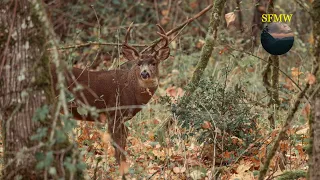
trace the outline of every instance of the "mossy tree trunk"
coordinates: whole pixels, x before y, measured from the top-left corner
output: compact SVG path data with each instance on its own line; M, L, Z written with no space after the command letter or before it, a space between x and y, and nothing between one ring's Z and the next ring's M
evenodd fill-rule
M45 37L40 24L35 21L34 16L31 12L30 3L26 0L15 1L2 1L0 7L0 32L4 33L1 38L0 44L1 60L1 77L0 96L2 128L2 133L4 145L4 160L3 179L12 179L20 176L24 179L31 178L35 178L40 175L35 171L36 161L34 154L39 148L39 143L35 141L31 141L30 137L35 134L36 130L43 125L37 122L31 121L36 109L46 104L50 104L52 100L50 96L51 92L48 62L48 55L46 52Z
M60 145L52 141L54 143L48 142L48 136L51 132L53 119L50 114L53 110L53 89L51 86L51 79L49 71L48 37L46 33L46 29L39 14L45 14L45 12L39 10L39 5L37 1L24 0L0 1L0 89L0 117L2 129L2 134L4 150L4 163L2 171L2 179L49 179L61 177L67 177L68 171L64 169L64 161L62 157L68 157L72 148L66 143ZM43 138L36 140L31 140L31 136L38 135L41 129ZM39 158L36 154L46 155L42 162L39 166ZM39 122L39 117L34 119L36 113L41 117ZM38 9L36 10L36 4ZM50 163L49 165L44 163ZM51 168L49 173L49 167Z
M277 112L279 109L280 104L279 95L279 64L280 66L279 60L279 56L275 55L271 55L268 59L268 63L265 68L262 75L263 77L263 82L268 94L270 98L268 105L271 109L271 113L269 114L268 119L270 123L270 127L274 130L276 125L275 123L275 119L277 119ZM274 6L275 0L270 0L269 3L267 12L270 14L275 14L274 10ZM271 74L271 77L269 77L269 74Z
M224 8L226 1L227 0L213 0L213 9L211 14L209 26L207 34L205 39L205 43L202 49L201 55L194 72L190 84L190 88L187 93L188 94L193 93L193 92L196 88L204 72L205 68L206 68L210 57L212 53L213 49L217 36L218 28L220 24L221 20L222 11Z

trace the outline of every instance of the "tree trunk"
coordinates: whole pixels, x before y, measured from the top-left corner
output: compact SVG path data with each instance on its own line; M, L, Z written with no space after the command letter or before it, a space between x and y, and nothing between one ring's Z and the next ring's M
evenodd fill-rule
M263 24L261 20L261 18L262 14L266 13L266 10L268 2L267 0L255 0L255 5L253 17L252 22L252 29L251 36L253 39L253 45L255 46L257 45L259 41L258 37L261 35L259 34L263 28Z
M199 82L200 81L205 69L206 68L210 57L212 53L217 36L218 28L220 24L221 20L222 11L224 8L226 1L227 0L213 0L213 5L214 3L213 9L211 15L208 32L205 39L205 43L202 49L200 58L198 62L195 70L192 77L191 81L189 82L190 88L186 94L192 94L196 88Z
M50 95L51 94L48 56L45 45L46 41L41 26L31 12L30 3L26 0L6 1L1 3L0 8L0 32L4 33L0 39L1 65L1 77L0 96L2 128L4 147L4 161L5 167L3 170L4 179L12 179L19 176L32 179L37 178L40 174L35 171L36 160L34 154L39 148L39 142L31 141L30 138L35 132L39 128L44 126L40 123L32 121L33 115L37 108L50 103L52 99Z
M52 118L50 118L49 113L53 103L53 93L51 85L51 78L49 70L48 38L43 24L39 14L45 15L45 12L34 8L37 2L26 0L14 0L10 1L0 1L0 73L0 116L4 149L4 165L2 171L2 179L43 179L55 177L65 177L67 172L63 169L64 157L70 156L71 146L67 143L60 144L56 143L56 138L52 143L48 141L48 136L51 132ZM36 153L46 155L49 157L41 162L50 164L39 164L39 155L36 160ZM35 135L39 135L39 131L42 131L43 137L37 140L32 140L31 137ZM50 175L48 175L48 168L51 168ZM68 145L68 150L65 146Z
M314 97L312 100L312 111L313 115L310 119L310 130L311 134L310 139L311 137L312 153L310 154L309 167L309 176L310 180L316 180L320 179L320 173L319 169L320 165L320 91L316 92ZM315 0L313 3L313 24L314 46L314 55L315 59L314 68L319 68L320 56L320 0ZM317 78L317 84L313 87L317 87L319 83L320 79L318 73Z

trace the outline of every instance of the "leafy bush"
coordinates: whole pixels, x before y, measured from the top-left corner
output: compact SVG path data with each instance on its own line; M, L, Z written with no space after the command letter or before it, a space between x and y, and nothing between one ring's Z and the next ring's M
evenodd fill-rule
M245 94L241 89L239 85L236 85L234 89L229 89L226 87L226 83L220 83L215 81L211 77L201 81L195 92L188 96L184 96L180 101L176 108L176 115L178 115L178 119L181 126L187 130L187 136L196 136L200 142L206 142L212 144L216 136L217 148L221 150L226 149L230 151L237 150L248 147L248 145L254 141L256 137L255 130L256 126L254 121L254 116L250 111L250 107L246 100Z

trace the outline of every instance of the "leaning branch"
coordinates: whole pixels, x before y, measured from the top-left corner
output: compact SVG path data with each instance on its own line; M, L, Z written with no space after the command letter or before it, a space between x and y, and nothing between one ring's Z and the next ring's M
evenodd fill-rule
M286 131L288 130L296 112L297 111L301 101L305 95L310 86L310 84L307 84L303 90L299 93L297 98L295 102L293 107L291 108L287 117L285 123L280 132L271 150L268 155L263 167L261 168L259 176L259 180L263 180L268 170L272 159L276 153L280 144L280 143L285 137ZM311 74L316 74L318 70L318 68L315 68L315 71Z
M61 50L74 49L86 47L98 45L99 46L122 46L122 44L118 43L111 43L95 42L89 42L85 43L73 45L66 46L58 48L58 50ZM148 45L135 44L131 44L130 46L137 47L147 47ZM49 49L46 50L52 51L55 49L53 48L51 48Z

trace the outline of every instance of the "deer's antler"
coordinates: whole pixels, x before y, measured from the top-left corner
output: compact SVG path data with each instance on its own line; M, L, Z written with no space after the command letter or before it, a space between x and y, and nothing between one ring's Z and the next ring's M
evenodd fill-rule
M159 34L162 38L162 40L158 43L157 44L154 48L155 51L159 51L160 49L167 48L167 47L169 43L169 39L164 29L163 29L158 23L157 26L160 30L161 31L156 33Z
M128 46L128 41L131 28L132 30L133 21L128 28L125 36L125 40L123 44L123 46L134 51L137 55L138 54L140 53L133 47L129 45Z

